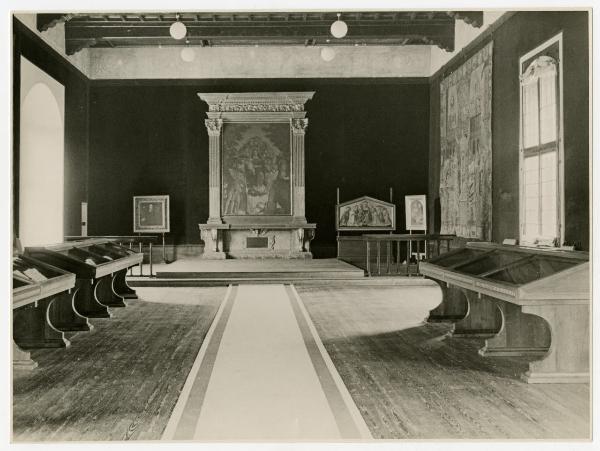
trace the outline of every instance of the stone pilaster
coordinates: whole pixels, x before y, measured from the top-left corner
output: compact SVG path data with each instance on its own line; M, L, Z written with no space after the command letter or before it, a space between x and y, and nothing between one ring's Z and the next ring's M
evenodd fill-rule
M308 119L291 119L292 141L292 159L293 181L293 218L295 223L306 223L305 210L305 141L305 134L308 123Z
M208 224L220 224L223 222L221 216L221 162L221 132L223 123L222 119L206 119L205 122L209 137L209 213Z

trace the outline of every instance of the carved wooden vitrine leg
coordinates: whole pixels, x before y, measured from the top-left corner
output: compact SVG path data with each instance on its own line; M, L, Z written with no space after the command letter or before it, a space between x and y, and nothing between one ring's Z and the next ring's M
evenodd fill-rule
M494 302L501 313L502 317L502 327L498 334L493 337L486 340L485 345L479 352L481 356L514 356L537 355L545 355L548 351L550 344L550 331L546 322L539 317L523 313L520 306L500 300L495 299Z
M443 282L438 282L443 294L442 303L434 309L430 311L429 317L427 319L428 322L451 322L463 319L468 314L468 303L464 292L459 288L452 286L448 286Z
M590 383L589 364L589 345L590 339L589 326L589 304L559 304L534 306L530 305L522 307L523 312L539 316L548 323L551 333L551 343L548 352L543 359L535 361L529 363L529 370L521 377L529 383Z
M502 318L501 313L492 299L484 295L479 296L478 294L467 290L462 290L467 300L469 306L467 315L462 319L454 324L453 337L484 337L497 334L500 330L502 325Z
M13 370L17 371L20 370L32 370L38 366L37 362L31 359L30 352L22 350L13 340L12 344L13 346L12 350Z
M111 314L108 307L98 302L94 295L94 286L97 281L94 281L90 279L76 279L76 287L77 291L74 300L74 306L77 313L88 318L110 318Z
M115 273L113 280L113 288L116 293L126 299L138 299L138 297L135 290L134 290L127 284L126 279L127 270L124 269Z
M31 304L25 307L13 311L13 338L17 345L23 349L40 348L49 348L66 347L71 344L64 336L63 332L57 329L50 323L48 315L48 310L53 298L46 298L37 301L37 305Z
M94 285L94 296L98 302L105 306L112 307L126 307L123 297L116 294L113 289L112 283L113 279L111 275L107 275L98 279Z
M50 323L57 329L63 331L88 331L93 329L87 318L78 313L75 307L75 299L77 294L78 288L74 288L69 292L64 292L54 298L50 304L48 313Z

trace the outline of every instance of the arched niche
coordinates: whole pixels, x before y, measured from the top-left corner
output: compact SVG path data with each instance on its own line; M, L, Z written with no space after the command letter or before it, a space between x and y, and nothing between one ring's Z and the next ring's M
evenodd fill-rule
M21 93L19 147L19 228L18 233L22 243L26 246L63 241L64 203L64 86L22 57L21 62Z

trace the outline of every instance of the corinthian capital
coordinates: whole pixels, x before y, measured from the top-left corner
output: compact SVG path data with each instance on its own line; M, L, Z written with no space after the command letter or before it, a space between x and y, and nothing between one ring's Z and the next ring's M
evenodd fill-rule
M292 119L291 122L292 132L295 134L304 134L308 124L308 119Z
M205 125L210 136L219 136L220 134L223 123L223 119L205 119Z

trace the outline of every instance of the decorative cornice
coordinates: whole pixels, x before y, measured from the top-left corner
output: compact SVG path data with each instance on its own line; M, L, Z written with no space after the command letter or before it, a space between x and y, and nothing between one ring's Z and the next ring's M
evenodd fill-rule
M210 136L219 136L220 134L223 123L223 119L205 119L205 125Z
M299 134L304 135L307 127L308 125L308 119L291 119L291 126L293 134Z
M304 104L313 97L314 92L266 92L262 93L198 93L199 97L209 105L209 112L300 112L304 111Z
M75 14L45 14L41 13L36 15L36 27L38 31L43 32L61 23L65 23L74 17L75 17Z
M447 14L456 20L460 19L466 23L474 27L479 28L483 25L483 11L448 11Z

